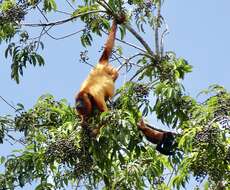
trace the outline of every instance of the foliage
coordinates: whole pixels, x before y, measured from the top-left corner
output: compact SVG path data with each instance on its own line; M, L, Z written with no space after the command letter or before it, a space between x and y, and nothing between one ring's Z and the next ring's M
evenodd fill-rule
M138 187L143 188L145 183L145 176L151 184L154 176L160 177L163 172L163 166L167 161L166 157L160 156L156 157L156 153L154 149L142 142L136 126L136 121L132 113L121 109L105 113L101 116L99 124L92 120L91 127L95 127L95 125L104 125L109 122L111 126L106 126L101 129L100 136L96 139L90 138L88 132L80 127L78 118L76 118L74 110L65 103L64 99L58 102L54 100L52 96L48 95L40 98L34 108L22 113L15 117L15 129L24 133L25 137L24 139L26 144L24 149L18 151L18 156L14 155L10 156L4 163L6 168L5 174L1 174L1 186L7 188L12 188L18 185L23 187L25 183L30 182L38 177L41 181L38 187L47 188L54 185L48 183L50 175L55 182L55 188L65 188L71 181L77 184L79 180L84 180L85 184L92 188L96 185L103 181L107 188L115 189L128 187L133 188Z
M223 183L221 182L228 184L230 179L229 176L229 168L230 164L229 159L229 137L230 130L229 123L230 105L229 107L230 99L230 94L222 87L214 85L210 87L210 89L205 91L205 93L214 93L207 100L200 104L194 102L188 111L188 119L181 124L181 128L183 129L183 135L180 140L179 146L184 149L184 152L190 153L185 156L181 166L183 168L182 171L185 170L191 171L198 181L203 181L208 175L208 179L211 184L214 182L214 184Z
M12 58L12 62L11 69L12 70L11 74L11 78L15 80L18 84L19 82L19 72L22 77L23 75L23 68L26 68L27 64L28 61L31 65L36 66L37 62L40 66L44 65L44 61L43 57L36 52L36 51L40 45L41 46L43 50L43 46L42 42L38 41L33 41L28 43L28 35L26 32L25 32L20 33L21 40L20 38L20 43L21 44L17 45L14 43L10 43L8 46L8 47L5 52L5 57L7 58L9 54Z
M135 73L130 80L118 89L115 96L108 104L110 111L102 113L95 112L94 116L87 120L87 125L82 126L80 119L73 108L64 100L56 101L52 95L42 95L31 109L25 111L22 104L17 105L15 116L0 116L0 143L7 141L21 143L22 148L14 151L7 157L0 157L0 163L5 167L0 176L0 190L13 189L23 186L37 180L36 190L43 189L65 189L70 186L78 189L82 184L88 189L102 188L107 189L168 189L185 187L192 176L204 184L206 189L228 188L229 183L230 157L229 139L230 95L222 86L214 85L201 93L206 95L202 104L193 98L188 96L181 82L187 73L191 72L192 68L184 58L178 58L174 52L163 52L163 39L165 32L159 33L164 26L164 20L160 13L163 1L131 0L104 1L96 0L71 1L75 6L68 18L54 22L49 22L30 24L25 24L26 17L35 10L39 10L43 18L49 16L51 12L59 13L59 2L54 0L3 0L0 4L0 43L5 42L8 46L5 52L5 58L11 57L11 77L18 83L28 64L44 66L44 58L38 53L39 48L43 49L43 38L48 32L52 28L70 21L74 22L80 20L85 26L80 37L83 47L91 45L95 34L100 36L110 28L110 21L114 18L119 19L124 15L127 20L119 26L121 41L129 31L144 49L134 46L139 52L126 59L120 47L113 54L112 58L116 61L123 64ZM177 131L178 148L173 156L167 157L158 153L152 145L144 139L136 127L142 116L154 116L161 122ZM156 51L152 49L141 35L145 32L147 25L155 32L155 39ZM40 27L39 36L31 37L32 33L28 27ZM88 63L87 51L81 53L82 62ZM98 137L91 137L91 131L101 128ZM13 136L20 136L19 140ZM137 32L133 25L137 27Z
M218 183L220 180L228 182L229 178L228 169L225 164L229 165L229 139L226 135L230 128L222 128L219 123L224 121L220 118L229 115L229 105L226 111L226 104L229 104L230 95L224 89L201 104L195 103L189 107L190 118L181 122L181 128L184 130L179 139L179 146L186 154L182 155L180 150L173 157L168 159L164 156L158 154L150 144L143 142L136 126L141 114L137 106L126 107L133 101L129 101L141 96L138 91L131 97L129 88L137 88L138 84L131 83L125 88L125 92L121 88L119 98L115 100L111 111L97 116L88 123L88 129L93 128L103 125L101 129L100 134L97 138L90 137L87 129L82 129L73 109L67 105L65 100L57 101L50 95L42 96L34 107L28 111L24 111L15 117L15 122L10 124L17 131L24 132L24 138L25 146L22 150L18 150L16 155L12 155L3 161L6 167L5 173L1 175L1 183L2 187L12 188L18 185L22 187L27 183L39 178L41 182L37 188L64 188L71 183L78 184L82 179L85 185L90 188L94 188L103 182L107 189L116 189L135 188L142 189L148 184L156 188L167 187L166 181L161 179L166 179L166 174L164 168L173 171L175 170L175 175L171 181L172 185L178 188L188 180L191 171L200 180L209 175L209 180ZM216 104L217 98L223 104ZM54 183L49 183L51 176L52 176ZM5 128L4 124L4 119L1 123L2 128ZM205 108L207 115L205 118L203 111Z

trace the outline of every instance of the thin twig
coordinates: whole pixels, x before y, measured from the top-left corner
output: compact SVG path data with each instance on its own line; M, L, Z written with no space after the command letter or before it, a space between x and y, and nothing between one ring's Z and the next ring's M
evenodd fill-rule
M147 55L142 53L139 53L135 54L129 58L127 59L129 60L133 59L138 56L145 56Z
M44 32L46 27L43 27L38 38L38 40L37 47L35 51L37 51L39 47L40 41L41 43L41 38L43 35L43 30Z
M91 67L95 68L95 66L85 61L84 63L87 65L89 65Z
M5 139L9 144L13 146L14 145L9 139Z
M43 12L39 7L37 4L36 7L39 11L46 21L47 22L49 22L48 18L46 16Z
M60 13L71 16L72 14L64 11L58 10L56 10L54 11Z
M113 61L117 60L120 64L120 65L124 64L119 60L119 57L115 54L117 53L112 53L112 54L115 58ZM110 60L110 62L111 62L111 61Z
M120 71L123 66L127 65L127 61L126 61L120 65L117 69L117 71Z
M124 65L128 65L129 62L132 68L132 65L135 65L131 63L130 60L136 57L141 55L145 55L146 54L138 53L126 59L123 57L125 59L125 63L118 68L118 72ZM128 70L129 71L131 68ZM139 65L138 64L138 66L139 66Z
M9 134L5 132L5 135L10 138L10 139L23 145L26 145L24 144L26 143L21 140L19 140L15 138ZM9 141L8 140L8 142L9 142ZM13 145L13 144L12 143L12 145Z
M9 106L16 111L18 111L16 108L5 99L0 95L0 98Z
M133 56L129 58L123 57L125 56L119 55L118 59L119 58L121 58L125 60L126 62L127 60L129 64L132 65L139 67L142 67L143 65L142 66L130 61L132 59L138 55L144 55L146 54L139 53L137 54L136 54Z
M129 80L131 81L136 77L147 68L152 66L156 66L156 64L154 63L150 64L149 64L145 66L144 66L135 73L135 75Z
M161 40L160 44L161 48L160 47L161 51L161 57L163 57L164 53L164 38L168 33L169 35L169 31L167 27L163 32L161 36Z
M169 34L169 28L167 24L164 19L163 17L162 20L165 26L165 29L161 35L160 44L160 52L162 58L164 54L164 39L167 34Z
M167 185L168 187L171 180L176 169L176 167L175 169L176 165L174 165L173 170L171 174L167 183Z
M40 35L42 36L46 34L46 32L50 30L50 28L51 30L53 26L49 26L49 28L43 32L43 33L36 37L29 38L29 40L33 40L31 41L39 39Z
M65 36L60 37L56 37L52 36L49 32L48 34L48 31L45 32L49 37L55 40L61 40L69 37L77 34L85 30L86 29L81 29L81 30L74 32L70 34L65 35Z
M160 55L159 44L159 30L160 24L161 14L160 10L161 12L161 0L160 0L157 5L157 13L156 20L155 35L155 41L156 55L158 56Z
M49 26L53 26L60 25L73 20L79 17L90 14L104 12L106 11L98 10L93 10L95 11L90 11L85 13L81 13L70 18L69 18L62 20L57 21L48 23L42 23L28 24L24 23L26 24L22 24L23 26L34 27L40 27Z
M138 40L145 48L148 53L152 56L154 56L154 53L153 52L145 40L133 29L130 25L126 23L125 25L124 23L125 27L129 30L127 31L131 32Z
M74 11L75 9L71 3L67 0L66 1L67 3Z

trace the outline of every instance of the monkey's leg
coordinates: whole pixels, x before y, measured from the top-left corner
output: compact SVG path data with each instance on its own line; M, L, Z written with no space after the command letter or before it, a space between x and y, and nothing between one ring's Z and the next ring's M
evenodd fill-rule
M95 98L95 102L97 106L97 107L99 110L99 111L103 112L108 111L108 109L104 99L104 97L99 97L101 98Z
M81 116L82 120L91 114L92 110L92 104L90 99L89 98L88 94L85 92L84 91L80 92L77 96L76 98L75 96L75 106L76 110Z

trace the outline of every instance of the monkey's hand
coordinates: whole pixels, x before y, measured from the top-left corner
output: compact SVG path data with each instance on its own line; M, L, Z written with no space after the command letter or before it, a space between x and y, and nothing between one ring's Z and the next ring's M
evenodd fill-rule
M120 13L119 15L117 15L115 19L116 19L116 23L119 24L123 24L126 20L126 14L124 12Z

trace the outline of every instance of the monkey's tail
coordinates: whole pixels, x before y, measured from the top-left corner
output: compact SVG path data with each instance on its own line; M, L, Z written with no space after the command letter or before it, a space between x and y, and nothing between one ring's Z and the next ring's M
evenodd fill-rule
M105 44L105 47L103 52L99 60L99 63L102 64L107 64L113 48L116 34L117 27L117 23L116 19L114 19L112 25L111 30L110 30L108 38Z

